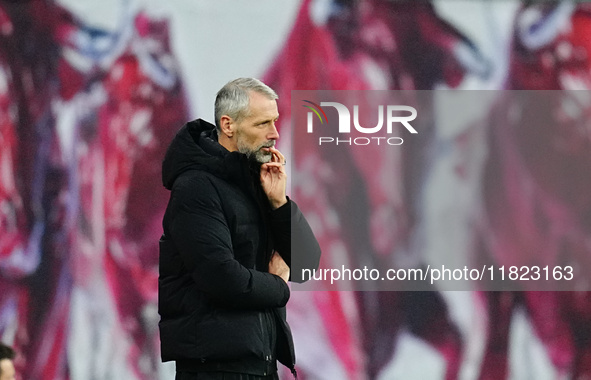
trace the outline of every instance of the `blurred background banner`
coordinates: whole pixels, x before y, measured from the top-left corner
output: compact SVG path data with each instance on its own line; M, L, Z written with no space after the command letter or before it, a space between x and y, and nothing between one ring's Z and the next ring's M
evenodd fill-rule
M174 364L160 364L157 309L158 241L168 194L161 184L160 165L166 147L183 122L200 117L213 122L214 93L232 78L250 75L262 79L279 93L280 148L288 157L292 195L305 212L323 248L323 265L340 265L354 253L369 246L371 259L404 268L442 264L441 252L452 252L459 266L478 254L488 258L487 265L530 265L526 258L547 259L547 265L572 266L580 282L575 291L479 290L452 292L433 286L421 291L345 291L329 283L308 291L293 291L287 312L295 339L301 380L366 379L591 379L591 297L587 267L591 258L591 95L591 5L576 2L331 0L248 1L140 0L0 0L0 339L18 350L17 369L24 379L86 380L91 379L174 379ZM401 130L403 149L319 151L317 145L299 144L291 113L308 111L291 98L294 90L395 90L405 93L428 90L429 112L421 112L418 140ZM517 101L511 95L524 91L560 90L561 95L548 102ZM455 93L470 97L469 107L449 109Z

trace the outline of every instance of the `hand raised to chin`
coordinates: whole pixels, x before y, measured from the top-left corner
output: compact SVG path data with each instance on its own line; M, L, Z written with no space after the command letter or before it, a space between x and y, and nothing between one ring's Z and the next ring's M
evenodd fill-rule
M286 191L287 177L285 166L285 158L281 152L273 147L268 148L272 155L271 161L261 165L260 174L261 185L273 209L276 209L287 203Z

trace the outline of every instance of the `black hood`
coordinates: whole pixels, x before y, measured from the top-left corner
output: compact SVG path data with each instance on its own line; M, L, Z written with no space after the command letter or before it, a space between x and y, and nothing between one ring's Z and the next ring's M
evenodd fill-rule
M216 129L214 125L201 119L197 119L186 124L181 128L172 141L166 153L162 167L162 180L165 187L170 190L178 176L189 170L203 170L229 181L239 183L248 183L250 178L249 171L249 161L244 154L237 152L230 152L218 143Z

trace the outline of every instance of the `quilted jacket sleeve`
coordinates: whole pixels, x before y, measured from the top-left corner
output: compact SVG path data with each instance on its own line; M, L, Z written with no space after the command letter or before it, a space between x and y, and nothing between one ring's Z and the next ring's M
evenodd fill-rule
M221 201L215 188L206 176L196 176L177 180L173 189L170 206L169 234L181 255L183 264L190 273L199 290L214 302L231 307L255 309L286 306L290 294L289 287L279 276L247 268L234 259L231 234L222 210Z
M304 216L295 202L288 198L288 202L281 207L271 212L271 223L275 244L275 248L290 267L291 271L291 275L290 280L296 282L304 282L302 278L302 269L318 269L321 252L319 245L309 225Z

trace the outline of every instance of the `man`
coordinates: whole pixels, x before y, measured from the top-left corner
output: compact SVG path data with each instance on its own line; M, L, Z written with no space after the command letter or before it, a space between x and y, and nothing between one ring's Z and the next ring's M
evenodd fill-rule
M15 355L15 351L10 347L0 342L0 380L16 380L16 375L15 368L13 362Z
M159 306L162 361L176 360L177 380L194 379L278 379L276 360L280 361L295 373L295 358L292 337L285 316L285 307L290 295L288 284L292 254L304 268L317 268L321 252L309 226L295 203L286 196L285 157L274 147L279 135L275 124L278 118L277 95L272 89L256 79L240 78L226 84L217 94L215 105L215 126L200 119L188 123L179 131L169 147L163 163L163 184L172 192L163 222L164 233L160 242ZM294 272L293 279L302 275Z

